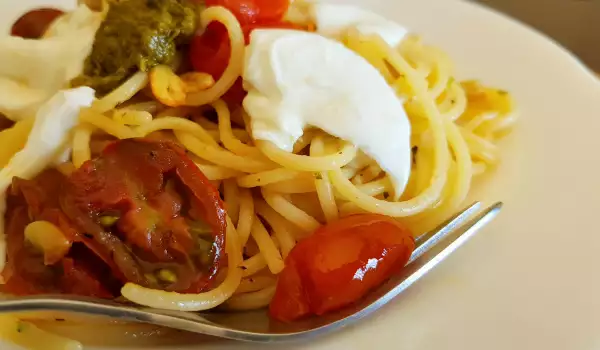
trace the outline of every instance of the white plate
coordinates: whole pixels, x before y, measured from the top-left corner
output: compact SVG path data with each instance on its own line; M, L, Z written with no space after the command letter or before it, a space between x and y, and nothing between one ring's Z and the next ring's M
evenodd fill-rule
M422 350L445 349L540 349L551 350L600 349L600 231L597 224L600 211L600 82L570 54L543 36L509 19L466 2L451 0L342 0L355 3L382 13L424 36L425 40L447 50L455 62L460 78L476 78L511 91L519 102L522 118L517 130L505 143L504 161L496 172L477 186L473 197L487 201L502 200L507 204L499 218L423 280L373 317L341 332L308 343L285 346L286 349L385 349ZM20 0L0 3L0 23L8 25L13 16L41 0ZM184 349L263 349L272 347L212 341Z

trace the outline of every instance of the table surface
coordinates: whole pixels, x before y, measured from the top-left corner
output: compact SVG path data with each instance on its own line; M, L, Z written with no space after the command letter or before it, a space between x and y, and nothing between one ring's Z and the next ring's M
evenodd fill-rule
M600 72L600 0L471 0L481 3L505 13L545 33L573 52L592 69Z

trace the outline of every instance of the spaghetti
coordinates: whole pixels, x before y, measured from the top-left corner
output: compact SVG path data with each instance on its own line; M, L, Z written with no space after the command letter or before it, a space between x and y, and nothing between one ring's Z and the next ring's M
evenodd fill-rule
M500 91L488 90L470 82L462 84L453 79L447 59L435 49L423 45L416 39L408 40L396 51L376 36L366 37L354 31L349 33L344 42L353 50L375 64L401 97L408 98L409 117L414 124L423 125L423 129L416 127L412 136L414 147L418 149L409 188L399 203L384 198L393 189L380 168L357 185L352 180L361 177L359 173L348 179L344 172L358 156L355 148L323 133L317 133L306 146L310 148L310 155L288 153L265 141L242 142L233 134L229 107L221 99L241 73L239 57L243 56L244 47L240 26L228 10L216 7L203 12L203 27L212 21L221 22L227 27L232 47L231 58L235 63L230 65L222 78L201 98L194 96L186 103L191 106L211 104L218 116L219 135L216 142L201 124L182 117L163 116L136 128L102 118L94 119L95 127L118 138L144 136L156 131L172 131L180 143L203 162L200 168L209 169L209 178L216 180L230 178L225 187L231 192L244 193L243 197L225 195L227 208L238 208L236 232L241 242L255 240L259 251L247 260L263 258L255 272L260 273L267 267L272 276L281 270L282 252L289 253L296 239L288 232L296 230L309 234L324 223L298 207L293 197L285 199L288 194L305 191L281 190L284 184L288 187L300 187L307 177L311 183L308 193L320 203L320 218L332 221L341 216L363 211L401 218L409 217L415 233L421 233L423 229L437 224L446 215L456 210L467 196L473 174L473 161L486 168L494 166L498 151L494 143L499 132L510 126L514 120L511 108L504 113L494 109L473 116L469 109L469 96L479 93L503 95ZM216 306L215 302L208 303L208 296L199 295L192 297L159 291L151 291L129 284L123 289L123 295L134 302L149 306L194 311ZM256 217L255 201L277 227L270 235ZM237 269L229 269L226 281L219 287L228 290L227 296L234 292L233 284L249 282L232 277ZM108 98L113 101L126 101L135 89L121 87L122 97L117 89ZM136 75L124 85L137 87L138 92L144 87L145 80ZM87 138L79 136L72 145L75 150L85 149ZM374 164L368 160L366 164L359 164L359 171L371 169ZM240 298L234 302L235 309L248 309ZM243 188L262 188L261 192L249 192ZM500 103L511 105L510 98L506 96ZM113 105L101 100L99 106ZM423 68L423 57L429 65ZM278 184L280 191L273 190ZM227 303L221 296L219 301Z
M391 47L379 37L366 35L352 29L340 40L349 48L372 64L405 103L412 129L413 166L408 186L398 199L392 198L394 190L386 174L377 164L353 145L319 130L311 129L296 143L293 153L283 151L269 141L253 140L247 115L240 111L242 106L225 102L224 98L242 74L245 45L243 29L236 16L223 7L209 7L201 13L200 24L203 31L213 22L221 23L227 32L230 48L229 64L220 78L208 89L188 94L182 107L168 108L154 99L140 98L148 84L152 83L145 72L137 72L120 87L81 112L80 123L72 137L72 166L78 168L96 155L92 144L99 139L124 139L140 137L173 141L183 147L208 179L219 185L228 212L226 237L227 267L219 276L219 285L208 292L189 294L150 289L133 283L127 283L120 293L130 301L152 307L185 311L198 311L221 307L228 310L248 310L267 306L274 294L277 276L284 268L284 261L296 244L323 225L357 213L374 213L390 216L404 223L417 235L436 225L459 207L468 194L473 177L493 168L499 160L497 141L510 131L516 120L512 98L506 92L484 87L475 82L459 82L454 78L449 59L437 49L425 45L416 37L407 38L398 48Z

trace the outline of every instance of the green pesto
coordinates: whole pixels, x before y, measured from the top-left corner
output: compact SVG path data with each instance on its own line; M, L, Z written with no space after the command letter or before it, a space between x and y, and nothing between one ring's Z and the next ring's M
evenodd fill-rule
M189 0L109 0L110 7L106 17L96 35L92 51L85 64L83 75L73 80L73 85L79 86L84 85L94 88L100 95L104 95L117 87L138 70L146 71L159 64L169 64L173 61L178 46L187 43L195 31L197 19L197 7Z

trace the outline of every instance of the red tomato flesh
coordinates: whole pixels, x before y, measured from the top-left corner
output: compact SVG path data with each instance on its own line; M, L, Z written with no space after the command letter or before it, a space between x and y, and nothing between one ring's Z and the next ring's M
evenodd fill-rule
M218 80L224 73L229 63L229 59L231 51L229 38L225 27L219 23L211 23L203 34L195 37L192 39L190 51L190 61L195 71L211 74L215 80ZM292 23L277 21L271 22L249 24L242 26L246 44L250 43L250 35L253 30L262 28L299 29L303 29L301 27ZM223 98L226 102L236 105L241 104L247 93L243 90L242 78L239 78L226 94Z
M289 0L206 0L206 6L222 6L230 10L240 22L245 39L247 45L250 41L250 35L253 30L263 28L302 29L302 27L282 20L289 6ZM230 42L226 28L220 23L210 23L204 33L192 38L189 55L191 64L195 71L211 74L215 80L219 79L227 68L231 51ZM241 77L223 97L226 102L240 105L246 94L242 86Z
M289 0L206 0L206 6L221 6L226 8L232 12L240 22L242 24L254 23L263 21L278 20L282 18L288 9L290 2Z
M65 13L60 10L49 8L42 8L34 10L28 12L19 18L13 25L11 29L11 35L31 39L37 39L43 36L46 31L53 21L63 14Z
M217 190L178 146L169 142L129 139L110 144L98 158L90 160L68 177L53 169L47 170L32 180L15 179L7 197L7 243L8 261L2 275L6 282L1 290L14 294L65 293L109 298L118 295L119 288L126 282L134 282L147 287L185 293L196 293L209 289L214 278L225 261L224 256L226 223L224 205ZM59 227L71 249L56 254L42 252L24 239L24 229L29 223L41 220L48 221ZM207 254L198 247L188 225L194 222L201 222L211 227L213 235L213 244L208 265L199 254ZM174 281L157 280L155 272L168 268L176 277ZM106 224L105 217L114 218L111 224Z
M197 71L211 74L216 81L221 77L228 65L230 53L230 44L228 34L226 28L220 23L210 23L202 35L197 35L192 39L190 49L190 60L193 68Z
M82 241L81 237L60 208L59 201L60 190L67 177L55 170L51 169L45 171L33 180L14 179L12 187L7 195L8 209L6 214L7 256L7 264L1 275L6 281L1 290L11 294L22 295L56 293L75 294L105 298L115 297L118 290L110 273L110 268L106 267ZM72 246L68 256L55 254L51 254L52 259L49 259L25 242L24 235L25 226L35 220L44 220L52 223L58 227Z
M217 272L222 262L224 251L226 223L224 206L218 191L179 147L169 142L158 142L141 139L134 140L130 139L116 142L108 146L99 158L87 162L69 177L61 204L64 211L73 221L78 230L91 236L94 241L103 243L99 254L118 266L118 272L124 275L125 279L149 287L160 288L144 276L162 264L170 264L180 278L168 290L196 292L203 289ZM212 227L214 240L213 263L206 271L196 269L190 258L194 243L184 217L196 221L200 220ZM107 214L119 217L116 226L119 240L111 239L110 234L99 222L100 217Z
M375 214L364 214L351 216L329 224L320 228L310 237L298 243L287 257L285 269L280 274L275 295L270 305L270 315L275 319L282 321L292 321L312 314L319 315L344 307L357 301L374 288L380 285L394 273L406 265L415 247L413 236L407 228L392 218Z

